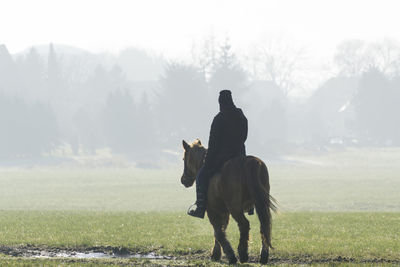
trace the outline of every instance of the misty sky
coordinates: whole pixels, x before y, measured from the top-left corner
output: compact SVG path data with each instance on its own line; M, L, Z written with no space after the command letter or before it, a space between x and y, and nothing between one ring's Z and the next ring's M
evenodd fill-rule
M400 40L400 17L398 13L400 5L397 1L350 1L346 0L324 1L317 0L293 1L225 1L205 0L199 1L177 0L160 1L104 0L0 0L0 43L6 44L11 53L16 53L33 45L52 43L76 46L95 52L117 52L127 46L134 46L152 50L170 57L188 57L194 41L203 39L212 33L217 36L228 36L237 49L245 49L273 34L284 35L297 42L310 48L315 54L330 56L337 44L344 39L355 38L372 41L387 38L394 38Z

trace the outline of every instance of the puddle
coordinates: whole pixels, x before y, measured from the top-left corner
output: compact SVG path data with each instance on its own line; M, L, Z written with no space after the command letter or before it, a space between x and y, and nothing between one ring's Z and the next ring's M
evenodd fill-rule
M171 260L175 258L170 256L157 255L153 253L149 253L147 254L133 254L128 256L128 257L133 258L139 258L156 259L164 259Z
M89 248L85 251L78 251L53 248L49 248L45 249L32 246L18 247L9 247L0 245L0 254L3 254L15 257L34 258L48 258L81 259L113 259L132 258L160 260L176 260L178 257L159 255L153 252L149 253L134 253L125 248L101 247L95 247ZM400 266L400 261L396 259L385 259L381 258L365 259L360 259L348 258L339 256L334 258L314 258L309 255L299 255L298 257L288 258L280 258L271 257L269 263L274 265L283 264L299 264L304 265L333 263L331 264L354 263L378 265L384 263L396 265ZM249 262L258 263L258 257L252 257ZM201 255L202 260L204 255Z
M165 259L170 260L174 258L170 256L158 255L154 253L142 254L134 253L136 254L121 254L117 253L117 254L114 253L110 254L102 252L60 252L56 253L43 251L40 251L39 254L33 255L30 257L43 258L52 258L56 257L67 258L78 258L82 259L101 258L133 258L156 259Z
M115 249L109 252L94 251L88 251L80 252L76 251L60 250L59 249L53 250L49 250L26 248L6 248L2 247L0 250L0 254L1 253L8 255L17 257L40 258L64 258L87 259L94 259L117 258L133 258L154 259L158 259L173 260L174 257L162 255L158 255L152 252L147 254L143 253L131 253L126 250Z
M58 257L63 258L80 258L84 259L97 258L111 258L114 256L112 255L100 252L60 252L56 253L52 252L41 251L39 252L32 253L29 257L40 258L54 258Z

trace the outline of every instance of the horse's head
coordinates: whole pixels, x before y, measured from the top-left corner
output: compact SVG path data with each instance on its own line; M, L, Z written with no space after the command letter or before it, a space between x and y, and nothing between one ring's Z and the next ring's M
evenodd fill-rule
M204 158L207 150L202 145L199 139L198 139L191 144L188 144L186 141L182 140L184 151L184 170L181 178L181 182L185 187L189 187L193 185L195 181L198 172L203 164Z

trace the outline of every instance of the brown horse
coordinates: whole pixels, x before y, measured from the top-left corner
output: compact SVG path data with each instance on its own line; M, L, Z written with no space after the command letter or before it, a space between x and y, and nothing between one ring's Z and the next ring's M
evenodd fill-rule
M239 258L241 262L248 262L248 242L250 225L244 214L255 207L260 223L260 229L262 244L260 262L264 264L268 263L269 251L271 247L271 230L272 220L270 210L276 211L275 201L269 194L270 190L268 170L264 162L257 158L252 156L245 157L236 157L226 162L217 174L212 177L209 183L207 209L208 218L214 229L215 243L212 252L212 260L221 260L221 246L230 264L236 263L237 259L233 250L229 242L226 237L225 231L228 225L230 213L237 222L240 232L240 240L238 248ZM183 146L185 150L184 157L184 172L181 178L181 182L185 187L189 187L193 185L198 172L202 166L207 149L201 145L200 139L190 144L183 141Z

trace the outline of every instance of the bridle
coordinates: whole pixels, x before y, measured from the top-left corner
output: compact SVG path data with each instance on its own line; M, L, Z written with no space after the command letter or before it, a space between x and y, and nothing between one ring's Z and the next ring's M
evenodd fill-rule
M183 177L186 181L186 179L190 179L193 182L196 177L197 173L195 173L191 170L190 169L187 165L187 156L185 151L184 169L183 173ZM205 152L203 156L203 157L200 162L204 162L204 161L206 154Z
M194 178L196 174L194 174L192 170L191 170L187 167L187 163L185 162L188 160L184 160L184 169L183 176L186 178Z

